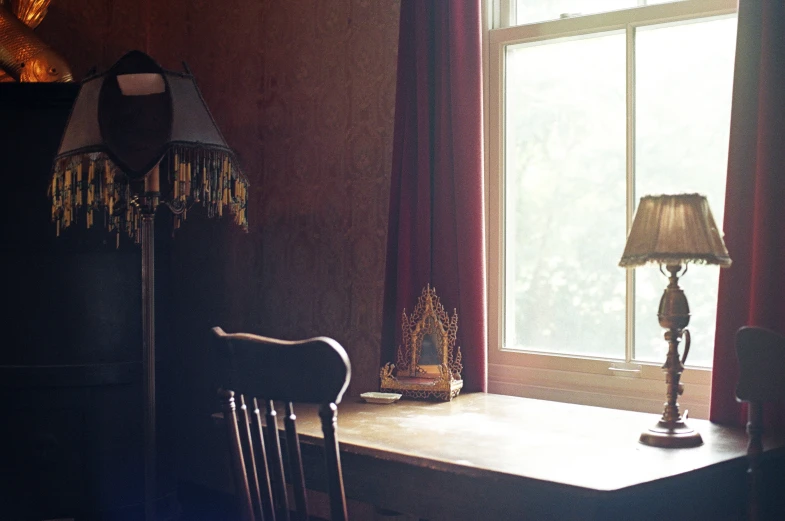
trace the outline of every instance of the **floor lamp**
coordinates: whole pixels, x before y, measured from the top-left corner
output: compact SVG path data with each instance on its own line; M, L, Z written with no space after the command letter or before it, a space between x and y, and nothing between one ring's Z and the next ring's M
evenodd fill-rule
M165 70L142 51L130 51L105 72L89 76L82 82L54 160L51 183L52 217L58 233L82 220L81 225L91 227L98 221L111 233L115 234L118 247L121 232L141 245L142 317L142 354L144 401L144 498L145 520L155 520L156 467L154 220L156 209L163 204L172 211L174 229L178 228L192 205L198 203L206 207L209 216L221 216L227 206L237 223L247 230L246 208L248 183L232 150L228 147L186 66L184 73Z

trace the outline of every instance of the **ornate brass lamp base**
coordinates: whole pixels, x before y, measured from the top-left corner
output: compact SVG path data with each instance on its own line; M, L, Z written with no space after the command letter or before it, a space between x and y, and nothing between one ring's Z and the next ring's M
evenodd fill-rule
M685 424L687 413L683 415L679 412L678 397L684 391L680 380L690 348L690 334L686 327L690 319L689 307L685 296L678 284L678 274L681 269L681 265L667 265L666 269L670 272L669 283L661 298L658 313L659 324L666 329L664 336L669 345L667 358L663 368L666 374L666 401L661 419L657 424L641 434L639 441L647 445L665 448L683 448L700 446L704 441L699 433ZM683 334L685 338L685 346L683 358L679 358L678 344Z
M665 448L686 448L700 446L703 442L701 434L688 426L681 420L674 422L666 422L661 420L657 424L641 434L639 441L646 445Z

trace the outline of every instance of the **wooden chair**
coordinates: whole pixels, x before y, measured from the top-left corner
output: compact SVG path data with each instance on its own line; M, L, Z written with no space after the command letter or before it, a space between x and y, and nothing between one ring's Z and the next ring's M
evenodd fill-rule
M222 362L222 385L219 391L228 438L232 468L242 521L290 520L290 512L297 521L306 521L308 516L303 467L293 403L318 403L323 433L331 520L346 520L347 511L336 431L337 406L350 381L350 363L346 352L338 342L325 336L298 341L286 341L244 333L226 334L219 326L212 329ZM275 402L282 402L285 407L284 427L288 459L286 465L282 456ZM296 509L290 511L286 490L285 467L287 466Z
M748 402L748 416L747 431L749 439L748 446L748 521L759 521L764 519L761 497L762 482L761 477L760 461L763 450L762 438L763 430L763 403L785 399L785 337L773 331L761 327L745 326L737 331L735 342L739 364L739 378L736 391L737 401Z

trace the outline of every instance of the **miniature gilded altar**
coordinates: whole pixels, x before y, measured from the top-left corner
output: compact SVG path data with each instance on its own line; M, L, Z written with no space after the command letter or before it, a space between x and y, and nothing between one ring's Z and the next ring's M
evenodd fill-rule
M405 308L402 317L402 345L398 347L396 364L388 363L380 371L382 392L399 392L405 397L448 401L458 395L463 384L460 374L462 370L460 347L455 347L458 313L454 311L452 318L448 317L434 290L428 286L423 290L411 316L407 317Z

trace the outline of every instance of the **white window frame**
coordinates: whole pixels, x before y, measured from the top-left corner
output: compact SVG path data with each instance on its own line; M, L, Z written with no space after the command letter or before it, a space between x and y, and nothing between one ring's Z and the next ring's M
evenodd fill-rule
M483 62L485 149L485 202L486 214L488 309L488 392L661 414L666 391L665 376L659 363L630 362L633 325L628 321L626 329L627 362L599 358L523 352L503 349L503 231L504 199L502 190L504 161L503 111L504 93L503 59L506 45L556 38L572 37L599 31L625 31L627 39L627 109L629 122L634 106L634 78L630 71L634 69L634 32L636 27L737 13L737 0L685 0L605 13L560 19L512 27L509 20L514 19L514 0L484 0ZM681 412L689 411L690 417L707 418L710 398L711 369L687 366L682 377L686 392L679 398ZM632 174L634 167L634 120L627 129L627 230L631 224L634 208ZM634 270L627 270L627 307L634 303L633 286Z

